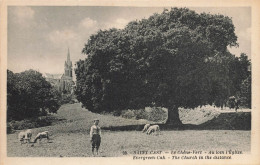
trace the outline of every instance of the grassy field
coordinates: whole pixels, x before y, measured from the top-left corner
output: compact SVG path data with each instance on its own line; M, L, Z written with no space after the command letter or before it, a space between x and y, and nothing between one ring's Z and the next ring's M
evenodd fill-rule
M100 119L100 127L119 126L138 124L144 124L148 122L144 120L138 120L126 119L109 115L101 115L93 113L81 108L80 104L63 105L58 112L56 117L67 119L51 126L32 129L33 137L39 132L46 130L50 131L50 138L52 139L50 143L44 140L40 144L36 144L32 147L25 144L21 146L17 138L19 131L15 133L7 135L7 154L11 157L87 157L91 156L91 147L89 135L89 129L94 118ZM169 131L161 131L161 134L157 136L144 134L139 131L104 131L103 129L102 134L101 151L100 156L106 157L123 156L122 152L126 151L131 155L134 151L141 150L161 150L165 151L176 150L197 150L208 151L213 149L216 150L240 150L246 153L250 152L250 145L251 131L225 130L187 130L177 131L173 130Z

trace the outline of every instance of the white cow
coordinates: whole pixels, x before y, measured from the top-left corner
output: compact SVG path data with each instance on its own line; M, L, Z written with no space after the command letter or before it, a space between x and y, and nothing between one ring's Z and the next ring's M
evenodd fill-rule
M154 132L155 133L156 132L158 136L158 133L160 133L160 130L159 125L152 125L154 126L150 126L147 131L146 133L149 135Z
M145 124L144 128L143 128L142 132L146 132L150 126L150 124Z
M35 144L39 138L39 142L40 141L44 138L48 138L47 139L49 143L49 132L47 131L43 131L45 132L38 133L35 138L34 141Z
M21 146L25 140L25 143L30 143L31 137L32 137L32 133L31 129L29 129L25 131L21 131L18 135L18 140L21 142Z

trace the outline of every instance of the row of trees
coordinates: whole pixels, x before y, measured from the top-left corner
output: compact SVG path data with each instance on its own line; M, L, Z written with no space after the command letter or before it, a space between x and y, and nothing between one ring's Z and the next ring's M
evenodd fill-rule
M173 8L169 11L165 10L160 14L155 14L147 19L143 19L139 21L131 21L123 30L115 29L104 30L92 35L85 46L82 52L87 55L86 59L77 62L77 67L75 71L77 79L77 87L76 92L77 98L85 107L94 112L111 111L120 111L124 109L138 109L147 106L159 106L168 108L168 124L181 124L178 113L178 107L194 108L200 105L211 104L222 104L230 95L244 95L251 103L251 73L247 70L251 63L243 53L240 57L236 57L229 52L227 46L238 46L235 28L232 22L231 18L222 15L200 14L186 8Z
M46 79L42 77L42 74L36 71L32 70L25 71L20 73L14 73L7 69L7 121L16 120L22 120L22 119L45 115L49 112L54 113L58 110L61 104L61 94L56 89L52 87L50 83L46 81Z

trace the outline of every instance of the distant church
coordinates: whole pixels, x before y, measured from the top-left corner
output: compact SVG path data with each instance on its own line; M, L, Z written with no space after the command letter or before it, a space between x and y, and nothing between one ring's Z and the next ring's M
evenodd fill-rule
M75 84L73 80L72 69L72 63L70 59L70 52L68 48L67 60L65 61L64 68L64 74L52 74L46 73L43 75L46 79L48 81L52 84L51 85L58 89L60 92L67 93L73 93L75 88Z

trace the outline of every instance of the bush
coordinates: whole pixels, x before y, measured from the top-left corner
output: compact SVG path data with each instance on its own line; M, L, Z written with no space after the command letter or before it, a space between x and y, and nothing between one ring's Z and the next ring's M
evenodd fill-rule
M51 123L52 123L50 118L47 116L44 116L37 118L35 121L37 127L41 127L51 125Z
M21 130L25 129L34 128L35 127L34 123L29 122L29 120L22 120L20 121L12 121L12 125L15 130Z
M12 127L7 129L9 129L20 130L21 130L34 128L47 126L51 125L52 122L56 120L56 118L49 116L41 116L43 117L39 117L35 119L29 119L18 121L11 121L10 123L6 123L8 124Z
M122 113L122 117L129 119L135 118L135 114L133 110L123 110Z
M120 111L114 111L111 113L115 116L119 116L123 113Z
M163 121L167 118L167 114L166 111L165 111L160 107L153 107L150 113L148 113L148 115L147 120L154 121Z
M144 110L146 109L142 109L138 110L134 110L135 115L135 119L139 120L140 119L147 119L148 117L148 115L146 111Z
M124 110L121 112L121 116L128 119L137 119L137 120L141 119L145 119L150 121L159 122L163 121L167 119L167 111L160 107L149 107L145 109L133 110L127 109L129 110Z

